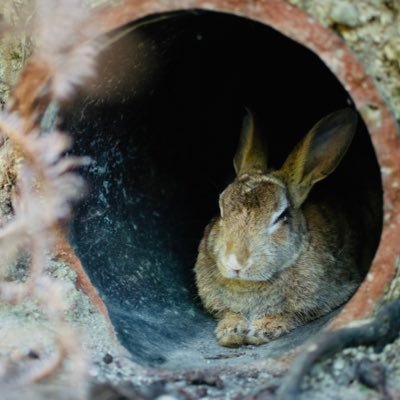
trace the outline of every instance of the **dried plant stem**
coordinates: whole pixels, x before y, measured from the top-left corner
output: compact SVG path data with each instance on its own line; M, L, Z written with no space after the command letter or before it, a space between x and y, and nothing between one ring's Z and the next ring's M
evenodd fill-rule
M333 354L347 347L354 347L364 345L373 345L381 350L388 343L390 343L397 338L400 327L400 300L395 300L381 306L373 319L364 321L358 321L356 326L347 327L334 331L321 332L318 336L305 346L304 352L296 359L287 378L282 385L279 400L294 400L299 398L301 391L301 384L304 378L316 362L328 355Z
M0 229L0 249L3 255L3 262L17 260L19 251L22 247L29 256L29 265L25 282L0 282L0 301L15 304L21 303L28 298L34 300L52 323L56 331L56 350L46 358L20 369L10 380L15 383L24 384L48 378L62 366L73 363L70 375L74 389L74 398L84 398L87 388L87 362L80 346L78 335L64 320L65 303L63 286L46 274L47 257L56 243L58 230L70 216L73 204L80 198L83 191L83 181L73 170L89 161L85 158L69 157L65 154L72 142L68 136L57 131L42 132L39 122L47 106L52 102L58 102L69 98L77 87L93 74L96 56L100 46L93 39L96 35L79 0L36 0L35 22L33 28L38 45L33 54L27 61L4 109L0 113L0 131L1 143L11 143L16 165L16 178L14 188L13 204L14 214L12 219ZM22 13L19 3L13 12Z

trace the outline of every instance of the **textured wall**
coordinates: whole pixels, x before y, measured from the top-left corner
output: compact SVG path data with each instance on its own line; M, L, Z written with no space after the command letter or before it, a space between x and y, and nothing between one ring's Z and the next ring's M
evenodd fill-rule
M400 2L395 0L289 0L290 3L301 8L323 24L332 28L343 38L364 66L369 75L373 77L382 94L395 114L398 121L400 121Z
M0 101L2 105L5 99L8 95L10 86L14 82L19 71L31 48L30 40L22 33L16 31L8 35L3 35L0 41ZM26 25L29 21L32 14L32 4L31 0L3 0L0 5L0 14L1 18L0 27L0 32L5 31L5 24L13 28Z

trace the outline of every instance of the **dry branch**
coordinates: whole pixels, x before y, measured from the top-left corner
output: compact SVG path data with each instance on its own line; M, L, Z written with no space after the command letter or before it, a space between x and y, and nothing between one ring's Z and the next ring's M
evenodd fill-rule
M85 158L66 156L71 144L69 136L58 131L41 132L40 121L50 102L60 102L70 99L76 88L94 73L95 59L100 46L95 39L96 33L80 0L37 0L35 4L33 34L36 46L32 56L28 59L5 107L0 113L0 133L2 137L2 146L9 145L16 165L12 199L13 213L11 220L0 228L0 249L2 256L2 267L6 267L9 262L17 260L22 248L28 255L29 264L26 281L0 282L0 301L15 304L28 299L34 299L56 326L56 351L38 362L33 367L25 366L15 369L13 375L0 376L0 382L11 384L24 384L47 378L56 371L67 359L74 364L74 378L75 398L84 398L87 388L85 376L87 370L85 357L80 349L77 334L64 320L64 309L63 288L46 274L45 267L56 240L58 231L70 217L73 204L80 199L84 190L83 179L73 170L89 161ZM7 25L1 25L0 29L7 30Z
M363 345L373 345L377 350L381 350L387 344L395 340L398 336L400 328L400 300L395 300L380 307L374 319L362 321L358 321L355 326L345 328L334 331L324 331L310 341L305 347L304 351L294 362L288 377L282 384L279 398L282 400L293 400L298 399L301 391L301 385L304 378L309 372L315 363L324 357L335 353L348 347L355 347Z

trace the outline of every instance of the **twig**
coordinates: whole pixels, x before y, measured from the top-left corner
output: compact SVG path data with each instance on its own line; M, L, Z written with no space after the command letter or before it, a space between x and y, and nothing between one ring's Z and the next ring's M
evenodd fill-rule
M14 88L4 110L0 112L0 133L13 145L17 166L15 189L17 194L13 199L14 216L5 226L0 228L0 248L3 260L15 260L21 246L30 256L26 282L0 282L0 300L13 304L20 303L29 296L37 302L56 328L56 351L47 358L30 366L24 365L10 378L11 382L23 384L43 379L53 374L68 359L75 364L71 375L74 381L70 386L75 389L76 399L84 398L87 385L87 369L86 358L79 347L80 341L76 332L71 329L64 320L65 305L63 288L45 273L47 258L55 242L57 228L69 218L73 205L82 195L83 182L80 176L73 172L78 166L88 163L86 158L68 157L65 152L70 148L71 140L67 135L54 130L42 133L39 121L50 102L60 102L70 98L76 87L93 75L96 56L99 50L98 42L94 38L96 34L85 13L80 0L36 0L34 32L38 44L33 54L27 61Z
M336 353L345 348L363 345L373 345L379 350L397 338L400 330L400 300L395 300L380 307L374 319L361 321L357 322L352 326L334 331L325 331L319 334L318 336L305 346L304 352L294 361L290 373L281 386L278 397L281 400L297 400L301 391L301 384L304 378L309 372L315 363L325 356Z

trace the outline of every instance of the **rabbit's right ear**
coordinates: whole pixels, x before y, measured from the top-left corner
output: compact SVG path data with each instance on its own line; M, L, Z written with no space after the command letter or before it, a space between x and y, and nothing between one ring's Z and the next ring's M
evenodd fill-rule
M243 125L238 148L233 161L234 167L237 175L239 176L246 173L255 173L253 172L264 173L267 171L267 162L266 151L263 147L261 139L255 127L254 118L250 110L246 109L247 113L243 121Z
M291 197L295 207L300 207L315 183L325 178L335 170L346 153L349 147L355 133L357 124L357 116L356 112L349 108L347 108L328 115L319 121L312 129L294 149L285 162L280 172L284 180L287 184Z

